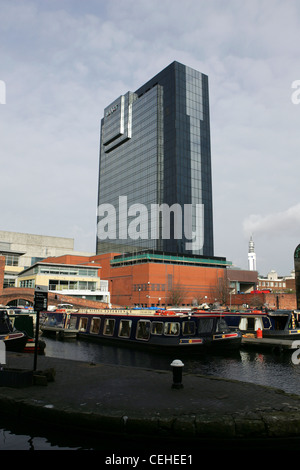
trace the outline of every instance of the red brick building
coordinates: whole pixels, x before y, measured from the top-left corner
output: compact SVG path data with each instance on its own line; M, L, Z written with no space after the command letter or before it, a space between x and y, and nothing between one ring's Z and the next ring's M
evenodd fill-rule
M109 281L112 302L116 304L125 305L156 306L164 306L177 304L189 306L197 303L220 301L226 284L226 259L217 259L181 257L162 254L146 253L131 254L124 256L111 253L96 256L97 260L100 260L102 265L101 276Z
M224 303L224 293L228 284L226 267L230 264L223 258L205 258L169 255L161 253L140 252L123 255L116 253L109 253L89 257L68 255L59 257L44 259L45 262L72 264L73 263L87 265L99 266L99 277L109 281L109 290L111 294L111 303L124 306L142 306L147 307L172 305L176 304L189 306L205 302L212 303L216 301Z
M265 304L272 308L296 308L296 295L283 293L255 294L249 293L257 288L257 272L232 269L225 258L205 258L169 255L161 253L140 252L123 255L116 253L110 253L92 256L66 255L44 259L46 263L92 266L98 268L98 276L103 280L108 280L111 297L111 304L117 306L140 306L149 307L174 305L189 306L196 304L217 302L238 308L244 304L251 306L261 306ZM4 289L3 296L4 303L17 295L17 289ZM5 258L0 256L0 295L4 276ZM28 291L29 301L33 298L34 289L24 289L18 295L24 297L24 291ZM67 297L63 298L57 295L57 302L66 302ZM87 300L81 299L83 306L91 307ZM5 290L9 296L4 296Z

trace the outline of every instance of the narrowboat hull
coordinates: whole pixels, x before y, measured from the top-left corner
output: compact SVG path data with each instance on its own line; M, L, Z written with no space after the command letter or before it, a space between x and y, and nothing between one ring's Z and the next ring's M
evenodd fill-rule
M237 333L234 338L224 340L221 342L206 338L200 340L196 340L191 338L182 340L178 342L149 341L146 343L138 342L134 340L123 340L116 338L109 339L102 337L96 337L88 334L80 333L78 335L78 339L93 342L98 342L109 345L113 345L122 347L131 348L135 350L147 351L160 354L179 353L182 355L186 355L191 356L211 352L223 352L238 351L241 346L242 336Z
M233 330L239 329L244 334L250 334L257 335L257 331L260 329L263 337L273 339L295 340L300 338L300 312L289 310L265 311L267 312L253 310L253 311L246 312L226 313L225 316L226 321L229 327Z
M231 332L226 324L220 320L220 316L209 313L204 315L196 315L168 312L130 311L104 311L60 313L47 312L46 321L41 328L46 333L47 325L59 329L77 331L77 338L94 342L99 341L109 344L162 353L180 352L180 354L194 355L209 350L223 351L236 350L240 348L242 336L240 332Z
M28 338L23 351L25 353L35 353L35 348L36 350L35 344L36 344L34 339L30 338ZM45 349L46 345L44 341L40 340L38 340L37 353L39 355L44 355L45 353Z
M10 319L9 310L5 308L0 308L0 341L4 341L6 351L23 352L25 346L27 341L28 336L25 331L21 331L13 327L12 323Z
M17 352L23 352L27 342L27 336L25 333L21 332L8 332L10 333L0 335L0 341L4 341L6 349L6 351Z
M283 331L267 330L263 330L262 335L266 338L275 339L294 340L300 339L300 329L298 330L289 330Z

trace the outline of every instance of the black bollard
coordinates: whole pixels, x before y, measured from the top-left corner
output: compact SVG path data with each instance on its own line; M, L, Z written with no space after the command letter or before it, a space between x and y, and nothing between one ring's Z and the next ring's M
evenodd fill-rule
M182 379L182 370L184 365L181 360L176 359L170 364L172 368L173 372L173 381L172 388L178 389L183 388Z

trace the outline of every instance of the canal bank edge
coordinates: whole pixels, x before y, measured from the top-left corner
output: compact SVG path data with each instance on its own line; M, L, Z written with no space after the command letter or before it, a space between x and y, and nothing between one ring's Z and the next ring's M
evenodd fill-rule
M55 370L55 380L50 382L21 388L0 387L0 412L24 422L34 422L72 432L89 432L94 434L127 438L170 440L192 443L202 439L235 439L300 438L300 396L290 394L274 388L214 377L189 374L182 374L183 389L172 389L172 372L162 371L123 366L96 364L54 358L42 357L38 359L40 376L43 370ZM9 367L30 368L31 356L14 353L9 353Z

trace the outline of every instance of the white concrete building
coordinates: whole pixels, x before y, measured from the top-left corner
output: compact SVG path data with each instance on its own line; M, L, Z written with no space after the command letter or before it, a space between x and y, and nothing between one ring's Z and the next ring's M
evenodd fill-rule
M18 259L18 266L25 268L30 266L36 262L51 256L58 256L66 254L74 254L74 239L59 237L12 232L4 231L0 231L0 252L6 251L6 253L13 252L21 253Z
M12 287L16 286L16 280L19 273L25 269L42 260L48 257L55 257L70 254L79 254L74 251L74 239L70 238L58 237L23 233L4 231L0 231L0 255L4 255L6 260L5 264L4 287ZM82 255L90 256L94 253L79 253Z

